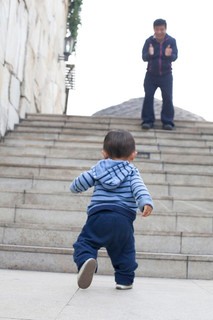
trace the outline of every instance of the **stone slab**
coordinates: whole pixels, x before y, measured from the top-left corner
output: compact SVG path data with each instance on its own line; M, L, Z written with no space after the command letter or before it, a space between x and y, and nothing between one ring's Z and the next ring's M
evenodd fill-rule
M15 221L15 208L8 208L0 207L0 223L11 223Z
M212 273L210 269L213 265L212 256L192 256L188 257L183 255L159 254L137 254L137 259L139 266L136 272L136 276L150 277L173 278L186 279L187 277L193 279L199 279L198 274L201 279L205 279L206 274L206 279L213 280ZM71 272L76 272L76 267L72 258L72 250L58 250L49 248L38 248L11 246L0 246L0 269L13 269L39 271L60 272L70 273ZM113 270L109 259L104 251L99 252L98 262L99 266L98 270L98 274L113 275ZM208 265L208 272L205 274L202 270L202 266L204 267ZM193 266L189 264L189 260L193 262ZM196 275L196 263L198 268ZM193 271L196 276L193 278Z
M35 155L37 156L0 156L0 166L9 164L14 165L20 164L18 165L29 165L52 166L62 166L60 167L76 166L76 168L84 166L88 168L96 164L100 157L94 157L94 159L89 159L93 157L91 157L86 160L85 158L80 159L77 157L76 159L68 158L64 158L50 157ZM134 163L136 167L140 170L163 170L173 172L181 171L183 173L189 173L196 172L202 174L212 174L212 165L210 164L199 163L195 164L187 163L183 163L162 162L158 160L136 159Z
M196 255L196 254L211 255L213 254L213 233L209 234L184 234L183 232L181 247L181 252L184 253L188 253Z
M177 232L153 231L147 231L135 230L135 244L137 252L166 253L179 254L179 253L199 255L213 255L213 233L207 234L197 234ZM61 248L61 247L70 248L76 240L80 232L82 226L73 226L69 225L65 226L50 225L20 224L22 225L16 224L10 224L0 227L1 232L0 239L2 244L26 246L50 247Z
M54 208L50 208L39 205L40 206L35 206L31 205L16 206L16 208L0 208L0 222L10 223L14 221L20 224L40 224L43 226L58 226L58 228L72 227L82 227L87 218L86 211L70 210L72 209L62 210L58 210ZM140 212L137 216L134 226L136 231L157 231L174 232L178 231L180 232L213 233L213 214L204 215L199 213L196 217L195 213L188 212L184 215L183 213L166 212L158 212L154 211L152 215L147 219L141 217Z
M203 256L201 260L198 255L197 257L194 256L190 257L189 256L188 269L188 278L191 279L197 279L212 280L213 278L213 258L209 256Z
M14 205L19 205L24 203L24 193L22 192L14 192L0 191L0 207L10 207L12 208L16 206Z

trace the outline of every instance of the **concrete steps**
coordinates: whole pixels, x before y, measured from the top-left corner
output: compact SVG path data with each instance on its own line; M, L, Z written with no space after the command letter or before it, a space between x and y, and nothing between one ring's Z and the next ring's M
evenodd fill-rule
M23 179L25 178L55 180L53 179L62 180L67 179L68 176L71 180L78 175L83 171L89 168L86 166L81 166L77 168L69 166L68 167L52 166L27 165L18 164L10 165L3 163L0 167L0 175L3 179L5 177L11 178L11 177ZM165 182L188 185L188 184L197 185L213 186L213 175L210 173L199 173L195 171L190 171L190 176L187 172L185 173L181 173L177 171L153 170L145 170L143 167L143 177L144 181L149 182L157 182L161 183Z
M151 277L177 278L196 279L212 279L212 256L206 255L165 254L167 253L158 254L146 253L141 252L136 254L137 260L139 262L139 266L136 272L136 276ZM24 246L12 245L2 245L0 247L0 254L1 268L43 271L58 272L76 272L76 268L73 262L70 258L73 253L73 249L61 248ZM108 256L104 250L100 250L98 260L99 265L98 273L112 276L113 272Z
M17 148L21 150L27 147L27 152L30 153L32 152L36 154L37 153L43 154L43 149L47 148L51 150L51 149L55 149L61 151L67 151L67 156L69 150L66 148L84 148L87 146L90 151L99 149L102 145L101 141L90 141L88 145L88 141L80 141L80 136L78 140L70 140L61 139L55 142L54 139L47 138L39 139L35 137L33 140L28 138L22 137L8 137L7 141L7 145L2 146L2 153L14 155L15 153L14 149L16 150ZM170 145L156 142L156 139L146 139L138 138L137 149L140 152L150 152L159 153L163 152L167 154L178 153L190 154L201 155L199 154L211 155L213 152L212 148L204 144L199 142L199 140L195 141L193 140L196 144L195 146L191 146L192 140L189 140L190 146L185 146L182 140L177 140L174 147L174 142ZM164 142L164 143L168 143L168 140Z
M97 159L100 155L100 149L101 145L91 146L89 147L85 144L73 143L63 147L51 146L47 145L41 146L34 145L14 146L16 145L6 146L2 147L1 154L1 159L3 155L7 160L7 157L12 157L17 155L17 152L21 156L37 156L56 157L73 158L84 159L86 155L88 159ZM140 146L137 148L138 152L138 158L143 157L147 157L152 160L160 160L165 162L186 163L192 162L195 163L200 163L202 159L204 164L213 164L213 149L209 148L195 149L197 148L191 148L174 147L168 148L170 147L162 148L164 147L153 146L153 147L149 145L142 148ZM87 153L85 156L85 151Z
M138 155L135 164L142 173L143 178L153 197L155 205L154 214L145 220L138 214L135 224L135 231L137 258L139 262L138 275L161 277L184 278L213 279L213 123L205 122L177 122L175 131L169 132L161 130L161 124L157 122L155 130L141 131L139 119L98 118L70 116L36 115L31 114L1 141L0 146L0 268L7 268L52 271L75 272L76 268L71 259L73 244L86 218L85 210L90 201L91 190L81 195L74 195L69 192L69 185L73 178L96 163L100 158L104 135L111 129L126 129L132 132L136 140ZM103 274L112 274L112 269L105 250L101 250L99 256L99 272Z
M141 234L140 230L135 230L136 249L138 252L165 253L179 254L183 253L185 254L204 255L209 254L213 255L213 233L197 233L154 231L144 231ZM70 248L77 238L81 228L68 226L64 227L56 225L47 226L43 225L41 230L41 224L24 224L23 222L20 224L16 223L0 224L0 238L2 244L11 245L32 246L43 247L41 246L50 247L57 247Z
M15 223L22 224L36 224L42 226L56 226L64 228L68 226L72 226L81 227L85 221L85 211L81 211L69 209L57 209L49 205L39 204L31 204L20 204L13 207L1 207L0 218L0 224ZM188 212L155 210L149 219L142 219L139 213L135 225L135 231L146 231L179 232L206 233L210 233L213 232L213 216L212 211L194 212L189 215Z
M86 207L90 202L90 193L88 192L81 195L71 195L67 192L54 192L33 190L13 191L8 190L0 191L0 206L7 207L9 202L9 206L14 206L22 204L28 204L39 205L41 204L50 206L52 208L56 208L60 210L67 209L85 211ZM198 199L196 195L187 198L166 196L155 196L154 194L153 198L155 203L155 211L163 211L167 212L174 211L189 212L187 211L199 213L201 210L210 213L212 212L212 198L207 197Z
M64 158L60 155L57 157L51 157L35 155L24 156L20 155L16 156L0 156L0 167L9 165L13 166L18 164L26 166L30 165L45 166L69 167L83 168L81 167L88 168L94 165L101 156L96 155L95 157L94 153L91 157L94 159L87 158L88 159L84 159L82 154L80 160L77 156L70 158ZM205 157L197 159L192 157L193 163L187 162L185 158L183 158L184 162L181 162L181 156L177 161L177 157L172 160L174 161L151 160L142 157L137 159L135 163L140 170L158 170L179 172L183 173L196 172L200 174L212 174L212 164L207 160L205 163ZM86 151L84 151L85 155L86 156Z
M86 129L84 125L84 129L70 128L60 128L44 126L44 127L39 126L35 128L28 126L23 127L20 125L17 129L17 137L27 137L29 132L33 136L37 136L37 138L44 138L49 139L53 138L63 140L69 140L70 136L74 136L76 141L84 138L83 141L96 141L103 142L103 137L108 131L107 129ZM141 141L149 143L156 142L162 143L164 142L169 145L175 145L175 142L179 141L179 144L186 146L212 146L212 135L208 134L193 132L181 132L179 135L177 131L174 131L172 138L167 132L162 134L161 130L156 129L155 134L151 134L148 132L140 132L131 130L135 137L137 143ZM89 137L90 130L94 137ZM137 129L140 130L140 126L137 126ZM115 129L110 127L109 130ZM127 126L122 127L125 129ZM13 137L12 133L10 137Z
M38 192L44 192L47 190L50 192L66 192L69 188L70 181L66 180L56 181L57 180L35 179L26 179L20 178L22 179L14 178L0 178L0 192L5 190L18 191L21 189L28 190L38 190ZM198 193L198 187L191 187L171 186L167 184L150 184L146 183L151 193L155 193L161 196L166 196L173 195L173 192L179 192L179 195L183 194L183 196L187 196L187 194L191 194ZM199 193L199 197L207 196L205 197L211 196L212 192L213 192L213 188L209 187L202 187L202 193L203 194ZM92 194L92 190L88 190L88 194Z
M69 190L70 180L65 179L61 180L51 179L45 179L33 177L34 178L28 177L20 177L22 178L16 177L5 176L0 178L0 192L6 190L10 191L14 191L25 190L25 191L32 190L37 190L43 192L47 190L50 192L66 192ZM213 191L213 185L206 186L204 183L199 185L194 185L189 183L183 184L176 184L175 181L170 183L166 182L152 181L146 179L146 184L148 188L151 193L156 195L165 197L167 196L176 197L180 197L183 199L196 196L197 199L202 199L211 198ZM87 191L87 194L92 194L92 189Z

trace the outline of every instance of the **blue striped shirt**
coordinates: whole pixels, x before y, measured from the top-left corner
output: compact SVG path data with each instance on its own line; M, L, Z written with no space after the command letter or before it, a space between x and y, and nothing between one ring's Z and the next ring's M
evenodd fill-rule
M145 205L149 205L153 207L153 202L148 190L143 181L137 168L132 164L127 161L121 160L104 159L99 161L98 163L89 170L84 172L71 183L70 188L71 192L78 193L85 191L94 186L93 194L87 211L88 215L95 213L104 209L115 210L122 212L124 211L135 217L137 209L138 207L142 212Z

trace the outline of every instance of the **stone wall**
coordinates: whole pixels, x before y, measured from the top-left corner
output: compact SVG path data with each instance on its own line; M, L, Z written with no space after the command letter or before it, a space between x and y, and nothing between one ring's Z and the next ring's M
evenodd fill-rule
M64 39L66 28L67 0L0 0L0 37L1 41L0 52L0 136L3 136L7 130L12 130L15 123L18 123L20 118L24 118L27 112L48 113L63 113L65 100L64 69L64 61L58 61L58 55L63 53Z

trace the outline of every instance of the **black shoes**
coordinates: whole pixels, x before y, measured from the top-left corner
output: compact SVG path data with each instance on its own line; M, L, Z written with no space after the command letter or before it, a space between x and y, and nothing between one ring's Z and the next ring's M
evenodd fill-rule
M153 123L149 123L146 122L142 123L141 127L143 128L141 129L148 130L154 127ZM175 127L170 124L163 124L162 128L163 130L167 130L170 131L174 129L174 128Z
M148 130L152 128L153 128L153 124L149 123L142 123L142 129Z
M174 129L174 127L172 125L168 124L163 124L163 127L161 127L165 130L170 130L170 131Z

